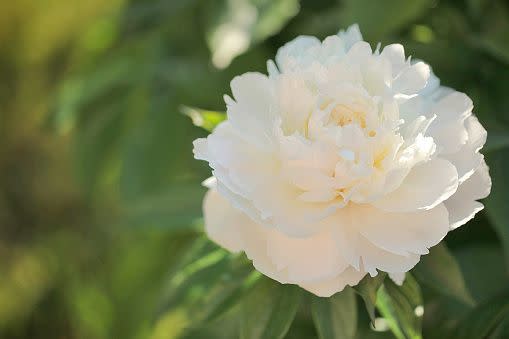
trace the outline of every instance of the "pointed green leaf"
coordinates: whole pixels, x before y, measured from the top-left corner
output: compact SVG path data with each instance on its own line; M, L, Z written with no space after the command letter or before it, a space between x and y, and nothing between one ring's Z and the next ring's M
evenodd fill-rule
M221 122L226 119L226 114L222 112L213 111L207 110L191 107L185 106L181 106L181 112L188 116L192 119L193 124L206 130L210 132Z
M251 263L239 256L228 255L225 251L216 249L179 270L172 278L168 287L169 293L160 312L160 319L170 319L177 317L183 325L180 331L184 332L198 328L220 317L240 301L243 292L252 286L254 282L260 275L252 269Z
M376 306L387 322L391 330L397 338L408 339L414 339L422 338L422 319L423 309L421 292L419 286L413 277L407 273L403 286L397 286L392 280L388 279L384 282L384 286L378 291L377 302Z
M413 270L414 274L419 281L434 289L438 292L446 295L451 296L468 305L472 305L474 302L472 297L465 284L464 278L459 265L444 243L441 243L431 249L429 254L422 257L421 261Z
M242 310L240 332L240 339L274 339L283 338L289 329L299 306L302 292L299 287L292 285L284 285L264 277L253 288L249 294L242 302Z
M366 275L357 286L354 287L355 291L363 298L365 305L367 311L370 317L372 323L374 323L375 317L375 308L377 297L377 292L386 277L386 273L380 271L377 276L373 277Z
M311 307L312 316L320 339L344 339L355 338L357 326L357 304L354 290L348 286L342 291L329 298L322 298L313 296Z

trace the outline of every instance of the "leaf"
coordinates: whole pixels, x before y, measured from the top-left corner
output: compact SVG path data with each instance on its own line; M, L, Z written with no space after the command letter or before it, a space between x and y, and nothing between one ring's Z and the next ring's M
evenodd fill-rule
M357 326L357 306L355 294L353 288L347 287L342 291L329 298L322 298L313 296L311 307L312 316L320 339L332 339L355 338Z
M496 151L505 149L509 147L509 134L506 132L494 131L490 130L490 132L488 135L487 141L485 145L482 149L483 153Z
M368 0L345 0L338 22L344 25L349 25L358 23L367 38L376 40L384 37L400 29L411 22L425 11L430 8L430 3L426 0L409 1L403 0L392 0L380 2L375 2Z
M202 128L210 132L221 122L226 119L226 114L222 112L213 111L200 109L192 107L186 106L182 106L181 109L182 113L190 117L194 125Z
M473 244L461 248L455 251L455 255L462 270L465 281L472 295L476 301L483 301L504 290L509 284L509 273L505 266L498 263L504 263L504 254L501 247L493 244L487 244L479 245Z
M509 210L507 207L507 203L509 200L509 188L507 178L507 173L509 173L509 150L500 151L491 153L487 160L490 169L490 173L492 180L492 189L490 194L485 200L486 211L488 216L492 222L492 224L500 239L505 253L506 263L509 267Z
M252 267L249 261L240 256L231 256L221 249L217 249L192 262L186 266L178 269L168 285L168 292L158 317L160 320L178 319L181 324L179 335L183 333L203 326L207 323L220 317L240 301L243 293L249 289L260 276ZM201 253L201 249L197 248L197 253Z
M376 306L387 322L389 327L396 337L404 339L422 338L422 298L420 289L414 278L408 273L403 286L398 286L389 279L384 282L384 286L378 291L378 297Z
M118 222L121 226L144 227L159 227L174 231L187 230L197 230L201 228L201 223L198 223L202 214L202 201L205 190L202 186L195 183L187 184L176 184L166 191L159 194L155 194L148 196L143 196L135 201L126 203L121 209Z
M359 284L354 287L354 290L363 298L365 305L366 309L368 313L372 323L374 323L375 319L375 308L377 297L377 292L386 277L386 273L380 271L377 276L373 277L367 275L363 278Z
M298 13L299 8L299 4L298 0L223 0L219 2L210 2L210 8L206 9L207 17L207 42L212 53L212 61L215 66L221 68L227 67L235 57L240 55L246 51L252 44L260 42L280 31L289 20Z
M422 257L420 263L414 268L413 272L416 278L423 283L434 289L440 293L451 296L468 305L472 305L474 301L466 286L461 270L456 260L449 251L444 243L440 243L431 249L429 254Z
M284 285L264 277L253 288L251 292L242 302L242 309L240 329L240 339L274 339L283 338L289 329L299 306L302 292L299 287L292 285Z
M509 290L506 289L504 292L479 305L473 309L457 324L456 328L452 334L452 337L460 339L470 339L487 338L501 323L508 314L509 316Z

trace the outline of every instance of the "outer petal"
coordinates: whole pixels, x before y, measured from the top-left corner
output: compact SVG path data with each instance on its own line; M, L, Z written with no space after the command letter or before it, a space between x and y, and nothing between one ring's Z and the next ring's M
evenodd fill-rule
M365 272L357 270L351 267L350 267L335 277L331 279L325 280L318 282L301 284L300 286L305 289L318 296L323 297L329 297L338 292L342 291L347 285L352 286L357 285L360 281L366 274Z
M338 34L339 38L340 37L344 44L346 51L347 51L356 43L360 41L364 41L358 25L354 24L350 26L345 30L341 30Z
M442 156L454 164L457 169L460 183L466 180L481 164L484 158L484 156L478 152L486 141L487 135L486 131L475 116L470 116L465 120L465 125L468 137L467 141L456 153L444 155Z
M408 94L413 94L418 92L425 87L428 80L430 76L430 67L426 64L422 62L418 62L408 67L403 69L399 75L394 79L392 86L393 90L399 93Z
M252 260L255 268L262 273L282 283L288 283L288 279L285 272L277 269L267 254L267 240L270 231L256 223L239 210L234 207L214 189L210 189L205 196L204 205L204 214L205 228L208 235L212 240L221 246L233 252L245 251L248 258Z
M429 129L429 135L433 137L438 147L439 154L449 154L457 152L468 140L468 134L464 124L465 119L471 115L473 106L471 99L463 93L453 91L441 98L430 107L431 114L436 114L437 117L431 125Z
M300 36L287 43L277 51L276 58L276 62L281 72L289 72L302 66L310 64L313 60L313 54L310 52L314 50L315 56L321 43L316 37L306 36Z
M458 175L455 167L449 161L437 158L420 165L415 166L403 181L400 187L383 198L373 203L374 206L383 210L394 212L410 212L418 210L427 210L433 208L451 196L456 190L458 186Z
M244 138L254 145L262 149L270 148L273 143L273 135L274 125L277 120L276 111L277 106L275 100L273 84L268 77L260 73L246 73L234 78L231 83L231 88L235 101L225 95L227 110L228 121L234 126L237 131L242 131Z
M411 213L392 213L383 211L372 207L364 206L355 207L356 223L360 233L368 240L378 247L386 251L396 254L406 256L410 254L427 254L429 248L440 242L445 236L449 230L448 213L443 204L441 204L430 210Z
M296 283L318 281L335 277L349 266L341 256L330 230L325 230L315 235L304 238L291 238L280 232L274 230L271 234L268 240L267 249L269 256L279 270L285 269L288 275L289 280Z
M482 199L489 195L491 188L491 179L489 175L488 167L483 160L481 165L470 178L460 185L456 193L444 203L449 212L450 229L454 229L464 224L468 221L473 218L476 213L483 209L484 206L475 200Z
M210 189L206 194L204 198L203 209L206 231L210 239L231 252L240 252L244 247L244 243L241 235L243 224L250 223L250 220L241 212L231 207L227 200L221 197L215 189Z

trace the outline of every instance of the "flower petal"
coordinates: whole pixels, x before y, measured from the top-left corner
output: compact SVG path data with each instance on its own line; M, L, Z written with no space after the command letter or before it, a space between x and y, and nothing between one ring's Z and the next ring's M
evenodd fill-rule
M407 213L397 213L387 212L368 206L360 206L350 207L355 210L351 212L356 215L355 221L360 233L367 239L375 245L386 251L396 254L406 256L411 253L416 254L427 254L429 248L435 245L444 238L449 230L448 212L442 203L441 204L434 208L429 210Z
M486 141L487 135L486 131L475 116L471 116L466 119L465 123L468 139L466 143L455 153L442 155L442 157L450 161L457 168L460 183L468 179L481 164L485 156L479 153L479 149L483 146Z
M341 273L336 276L336 277L329 279L311 283L300 284L301 287L316 295L320 297L329 297L338 292L342 291L347 285L354 286L358 284L366 274L365 272L356 270L351 267L349 267Z
M456 190L458 186L458 175L455 167L447 160L436 158L425 163L415 166L403 181L399 188L372 204L376 207L391 212L410 212L420 210L428 210L433 208L451 196Z
M298 283L303 282L311 282L325 279L329 279L337 275L349 266L343 258L341 257L330 230L325 230L309 237L299 238L295 238L289 237L283 233L274 230L268 239L267 250L269 256L279 270L285 269L288 275L289 281Z
M475 200L482 199L489 195L491 188L491 179L489 175L488 167L483 160L481 165L475 172L475 173L459 186L456 193L444 203L449 212L450 229L454 229L464 224L474 217L476 213L483 209L483 205Z
M430 76L430 67L423 62L418 62L408 67L403 69L399 75L395 78L392 84L392 88L395 92L399 93L408 94L408 95L417 93L420 90L425 87L428 80Z

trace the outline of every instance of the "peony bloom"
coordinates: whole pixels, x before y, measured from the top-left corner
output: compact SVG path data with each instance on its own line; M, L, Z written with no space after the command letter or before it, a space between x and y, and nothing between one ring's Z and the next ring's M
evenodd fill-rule
M373 51L355 26L321 42L313 37L301 36L282 47L276 55L276 62L268 61L268 74L248 73L234 78L231 84L233 98L226 96L227 118L208 137L194 141L195 158L207 161L212 169L213 177L205 183L210 188L203 203L206 230L211 239L232 252L244 251L260 272L282 283L297 284L319 296L329 296L349 285L355 285L367 274L374 276L380 271L388 272L392 279L401 283L405 273L415 266L428 249L441 241L449 231L464 224L484 207L477 201L489 195L491 182L483 155L478 152L485 142L487 133L472 112L472 101L464 94L442 86L426 63L405 58L403 46L395 44Z

